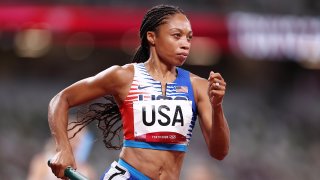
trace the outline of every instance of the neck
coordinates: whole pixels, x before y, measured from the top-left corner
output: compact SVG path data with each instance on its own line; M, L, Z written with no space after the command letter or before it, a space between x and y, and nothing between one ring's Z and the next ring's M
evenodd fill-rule
M171 82L175 79L177 74L176 72L176 68L177 67L168 65L154 58L150 57L148 61L146 61L145 65L149 73L153 78L162 82Z

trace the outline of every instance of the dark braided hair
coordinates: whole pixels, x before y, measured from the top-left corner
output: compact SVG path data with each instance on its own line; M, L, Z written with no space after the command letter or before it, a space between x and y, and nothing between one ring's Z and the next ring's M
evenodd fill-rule
M140 39L140 43L141 43L133 58L132 62L134 62L138 63L147 61L150 55L149 44L146 36L148 31L153 31L155 32L160 25L166 23L166 21L168 17L179 13L184 14L183 10L182 10L178 7L167 5L158 5L149 10L145 15L141 25L140 27L140 31L139 35Z
M71 138L72 138L86 126L94 121L98 122L97 127L102 130L104 140L103 141L107 149L114 149L118 150L122 147L121 132L122 129L121 116L119 109L112 95L104 96L105 103L101 102L93 103L84 111L79 111L78 114L77 120L69 123L68 131L80 126L79 130L75 132ZM168 5L159 5L150 9L145 15L140 28L140 38L141 44L133 58L133 62L139 63L147 61L150 55L149 44L146 35L148 31L152 31L156 32L159 25L166 23L167 18L172 15L180 13L185 14L180 8ZM114 141L119 142L114 146Z
M97 121L97 127L102 131L103 137L103 141L107 149L112 149L119 150L122 146L121 130L122 128L120 111L114 99L111 95L109 95L97 100L101 102L96 102L89 105L88 107L78 110L76 121L69 122L68 131L72 130L79 126L79 128L73 135L70 139L74 137L78 133L86 126L94 121ZM112 144L115 143L116 145Z

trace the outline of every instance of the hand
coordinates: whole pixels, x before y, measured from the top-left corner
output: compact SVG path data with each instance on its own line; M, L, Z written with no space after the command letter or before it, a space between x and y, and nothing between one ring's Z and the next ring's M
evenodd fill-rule
M64 176L64 172L66 168L70 166L71 167L76 170L76 166L72 150L62 150L58 152L57 152L51 160L50 158L50 163L49 165L56 177L67 180L68 178Z
M214 107L216 107L222 104L223 98L225 94L226 87L226 83L220 74L221 73L215 73L212 71L211 71L208 79L209 83L208 88L208 95L210 99L211 105Z

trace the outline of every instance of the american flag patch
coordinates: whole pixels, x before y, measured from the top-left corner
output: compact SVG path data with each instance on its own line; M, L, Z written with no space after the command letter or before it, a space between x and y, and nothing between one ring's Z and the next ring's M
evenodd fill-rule
M186 86L176 86L176 92L184 93L188 93L188 87Z

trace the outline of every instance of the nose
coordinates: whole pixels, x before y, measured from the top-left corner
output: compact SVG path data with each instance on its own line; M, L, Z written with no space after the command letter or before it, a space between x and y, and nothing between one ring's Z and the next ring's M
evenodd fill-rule
M190 40L186 37L185 38L181 38L181 42L180 47L181 49L188 50L190 49L191 44Z

